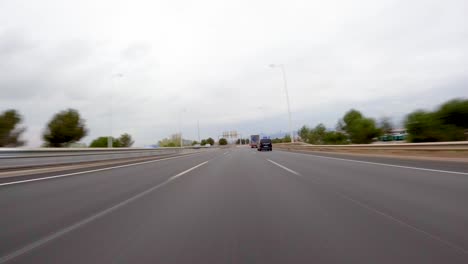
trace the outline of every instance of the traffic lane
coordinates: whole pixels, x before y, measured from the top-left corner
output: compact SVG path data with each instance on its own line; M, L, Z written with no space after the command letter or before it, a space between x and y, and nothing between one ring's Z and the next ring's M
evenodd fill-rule
M297 171L307 178L313 180L318 181L325 186L342 193L388 215L407 223L466 250L468 249L468 234L465 230L468 225L468 210L465 210L465 203L468 199L468 175L463 175L417 170L351 162L339 160L333 160L287 152L273 152L271 153L263 153L265 157L269 158L287 167Z
M59 156L55 156L59 153L51 154L40 154L33 157L27 156L31 153L16 153L15 155L7 156L0 156L0 169L4 169L20 167L27 167L48 165L67 164L72 164L80 162L87 162L98 161L113 160L134 157L146 157L182 153L189 153L196 150L190 149L185 149L181 151L179 149L163 150L148 150L144 152L137 152L133 151L117 153L105 153L91 152L66 154Z
M130 164L152 160L165 159L173 157L177 157L185 155L193 155L194 154L172 155L165 155L150 157L144 157L136 159L108 160L103 161L99 162L83 163L69 164L57 166L32 168L17 170L16 169L10 170L6 170L0 173L0 185L10 182L23 181L39 178L50 177L52 176L91 170L96 169L100 169L115 166Z
M0 207L3 213L0 219L0 242L0 256L4 254L57 230L69 225L102 209L113 205L164 181L169 177L189 167L212 158L217 155L216 151L209 153L203 153L196 155L167 160L163 160L136 166L96 172L55 179L18 184L14 185L0 186Z
M279 151L304 155L316 155L326 157L346 159L351 159L360 161L382 163L397 165L402 166L418 167L422 167L430 169L443 170L463 172L468 173L468 162L442 161L435 158L432 160L407 159L395 157L380 157L371 155L367 156L356 155L341 153L326 153L318 151L298 151L298 152L275 149L275 151Z
M437 241L432 240L398 223L357 205L318 184L308 181L270 163L264 157L247 150L234 150L226 155L221 155L162 188L145 196L140 199L16 259L13 263L224 263L421 263L466 263L467 256Z

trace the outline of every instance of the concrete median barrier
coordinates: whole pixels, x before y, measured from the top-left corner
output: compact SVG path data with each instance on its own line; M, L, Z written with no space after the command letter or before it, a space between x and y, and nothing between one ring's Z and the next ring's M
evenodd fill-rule
M400 157L416 157L439 158L450 159L468 162L468 141L464 141L462 142L448 142L426 143L414 143L392 144L365 144L343 145L316 145L301 143L285 143L275 144L273 148L291 151L302 152L325 152L368 155L380 155Z

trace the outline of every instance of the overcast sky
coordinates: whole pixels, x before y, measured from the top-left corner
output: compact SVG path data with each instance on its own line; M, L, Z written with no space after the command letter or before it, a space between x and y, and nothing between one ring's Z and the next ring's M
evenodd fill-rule
M40 0L0 0L0 111L12 108L21 111L27 131L24 136L30 147L39 146L45 125L56 112L72 107L80 111L90 131L84 142L110 134L110 111L112 107L114 137L126 132L134 135L137 147L154 143L181 128L186 138L197 139L197 120L200 120L201 137L216 137L226 130L236 130L245 135L261 132L270 133L287 131L287 116L281 71L267 66L273 63L284 64L287 72L293 124L296 129L304 124L314 126L321 121L332 129L345 111L353 107L374 118L389 116L397 122L407 113L419 108L430 109L453 97L468 97L468 0L351 1L239 0L232 1L210 0L123 1L111 0Z

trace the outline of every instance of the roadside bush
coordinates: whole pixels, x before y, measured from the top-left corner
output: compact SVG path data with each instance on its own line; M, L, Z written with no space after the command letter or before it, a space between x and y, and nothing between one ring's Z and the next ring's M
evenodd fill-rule
M219 145L227 145L228 143L226 139L225 138L221 138L220 140L219 138Z

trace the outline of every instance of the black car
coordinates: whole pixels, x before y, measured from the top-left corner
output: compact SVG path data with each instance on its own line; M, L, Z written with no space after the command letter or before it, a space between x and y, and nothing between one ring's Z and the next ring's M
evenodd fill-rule
M272 151L272 143L271 139L261 139L259 144L258 147L258 151L266 150L268 151Z

